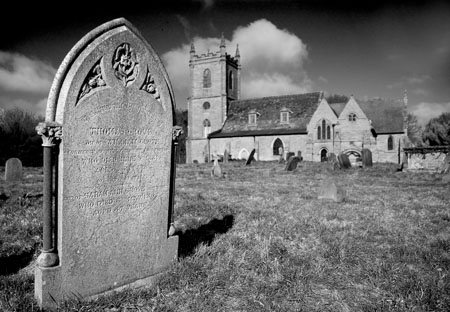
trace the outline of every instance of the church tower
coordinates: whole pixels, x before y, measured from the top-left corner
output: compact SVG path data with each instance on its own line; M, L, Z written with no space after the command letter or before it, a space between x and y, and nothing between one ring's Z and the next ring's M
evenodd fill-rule
M227 117L227 110L229 101L240 99L240 73L241 67L239 50L237 46L235 57L233 57L226 53L226 49L225 40L222 33L220 45L220 50L216 52L211 52L208 50L206 54L197 55L193 43L191 44L189 65L190 69L190 95L188 99L188 136L186 144L187 151L187 163L191 163L195 160L201 163L207 161L210 153L207 138L208 134L221 128Z

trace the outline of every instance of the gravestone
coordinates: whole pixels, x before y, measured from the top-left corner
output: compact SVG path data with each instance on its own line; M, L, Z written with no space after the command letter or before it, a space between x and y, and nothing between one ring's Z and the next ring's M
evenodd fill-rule
M40 307L53 308L57 302L72 298L83 299L113 290L153 284L177 256L178 236L168 236L172 212L174 185L173 126L174 98L168 76L157 54L138 31L126 19L116 19L100 26L90 32L77 43L68 54L59 68L50 91L47 107L46 121L62 124L63 136L59 147L57 179L57 216L56 249L59 260L56 266L44 267L40 264L35 267L35 295Z
M441 174L445 174L450 172L450 152L449 152L444 159L439 169L439 171Z
M245 165L250 165L252 161L253 160L254 160L255 149L253 149L250 154L247 160Z
M319 189L318 195L318 199L321 199L332 200L336 202L341 202L345 200L346 194L345 190L340 186L337 185L333 180L329 179L325 179Z
M298 157L300 162L304 160L303 159L301 151L297 151L297 157Z
M372 157L372 152L368 149L364 148L361 153L362 157L362 163L363 167L371 167L373 166Z
M292 171L296 169L298 164L300 160L297 156L291 156L288 161L285 167L285 170L288 171Z
M228 150L225 150L224 152L223 163L228 163L229 155Z
M20 159L18 158L11 158L6 161L5 166L5 181L10 182L18 182L22 181L23 174L22 163Z
M287 152L286 157L286 159L288 162L291 157L295 157L295 153L293 152Z
M221 167L220 166L217 158L214 159L214 164L211 170L211 176L214 177L221 177L223 176Z
M351 163L349 159L348 155L344 154L345 153L341 153L337 156L339 164L341 169L342 168L346 169L351 168Z
M279 158L278 163L284 163L284 151L282 147L279 147L278 150Z
M329 153L328 158L328 162L333 163L337 162L337 158L335 154L333 153Z

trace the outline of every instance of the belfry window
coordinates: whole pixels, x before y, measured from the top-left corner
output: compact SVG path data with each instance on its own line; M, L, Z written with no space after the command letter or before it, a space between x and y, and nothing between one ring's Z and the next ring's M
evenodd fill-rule
M229 89L233 89L233 72L231 71L229 72L228 81L228 87Z
M203 75L203 88L210 88L211 86L211 73L209 69L208 68L204 70Z
M211 124L209 120L207 119L206 118L203 122L204 131L203 132L203 136L206 138L211 132Z

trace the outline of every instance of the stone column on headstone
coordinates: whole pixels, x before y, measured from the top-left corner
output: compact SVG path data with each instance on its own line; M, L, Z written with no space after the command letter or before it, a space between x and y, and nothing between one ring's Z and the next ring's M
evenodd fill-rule
M181 126L173 126L172 131L173 150L172 157L172 175L171 179L172 187L173 190L175 189L176 165L176 163L175 159L177 159L178 155L178 138L183 134L183 130ZM172 193L170 198L169 209L170 207L168 222L169 220L168 229L169 227L168 236L170 236L175 235L176 229L174 225L174 197L175 193L173 192Z
M52 217L52 208L53 196L52 192L53 186L53 173L52 169L53 163L52 156L53 148L60 142L62 135L62 129L61 125L55 122L40 122L36 128L38 135L40 135L43 141L43 165L44 169L43 192L43 248L41 253L37 259L37 264L42 267L51 267L57 265L59 261L54 242L54 234L55 236L53 225L54 221Z

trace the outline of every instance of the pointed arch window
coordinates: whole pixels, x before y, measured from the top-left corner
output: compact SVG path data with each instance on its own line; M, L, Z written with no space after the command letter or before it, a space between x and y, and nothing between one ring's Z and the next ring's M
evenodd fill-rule
M233 89L233 73L234 72L230 71L228 77L228 87L229 89Z
M207 119L206 118L203 122L203 130L204 128L203 135L205 139L211 132L211 124L209 120Z
M320 121L318 126L317 129L317 139L320 140L330 140L331 138L331 128L329 123L324 119Z
M393 139L392 135L389 135L387 142L387 148L389 151L394 149Z
M326 121L324 120L322 120L322 139L325 140L326 138Z
M203 88L210 88L211 86L211 73L209 68L208 68L204 70L203 75Z
M283 150L284 149L283 145L283 141L282 143L281 139L278 138L274 141L273 146L273 155L281 155ZM281 154L280 153L281 151Z

